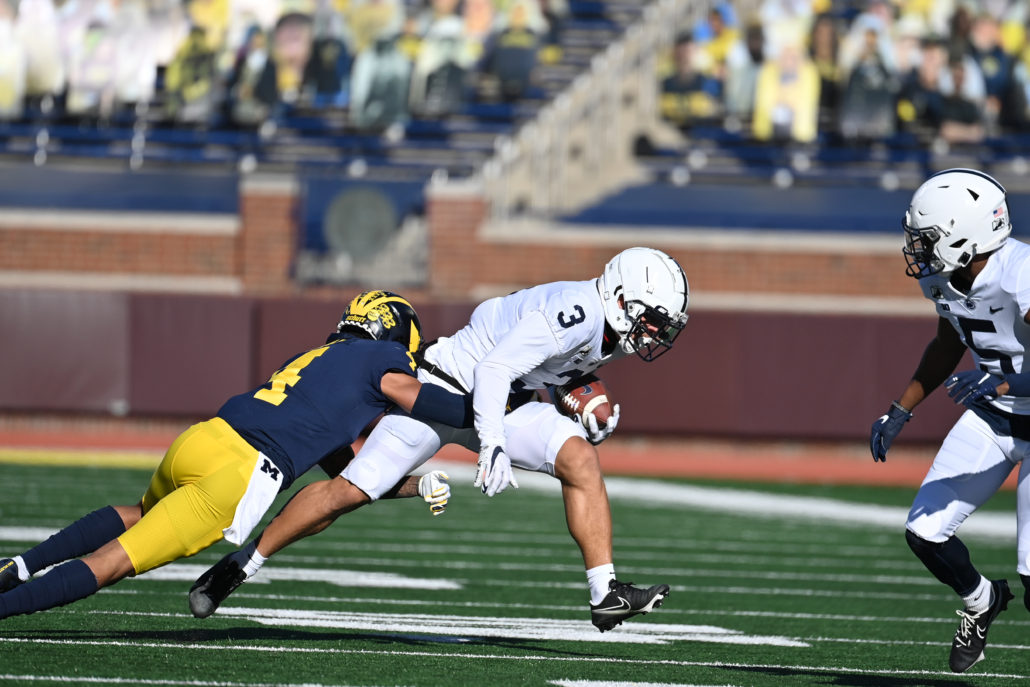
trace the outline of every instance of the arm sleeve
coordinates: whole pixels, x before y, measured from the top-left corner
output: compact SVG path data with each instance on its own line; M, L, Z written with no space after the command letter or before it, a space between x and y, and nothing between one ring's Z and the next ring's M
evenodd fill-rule
M423 383L410 413L414 419L433 421L460 428L468 428L473 426L472 395L451 393L442 387L431 383Z
M542 311L536 310L522 317L518 322L474 368L473 376L474 380L473 403L476 429L482 444L505 446L503 420L508 395L513 381L536 368L559 351L559 343Z

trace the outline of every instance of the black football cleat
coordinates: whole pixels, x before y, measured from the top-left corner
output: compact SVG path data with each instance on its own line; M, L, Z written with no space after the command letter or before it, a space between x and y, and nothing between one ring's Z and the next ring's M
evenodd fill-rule
M199 577L190 589L189 596L189 603L192 614L199 619L209 617L240 584L246 580L246 575L231 553L223 558Z
M986 610L976 614L963 610L955 611L961 618L960 625L953 640L949 661L950 669L956 673L963 673L984 658L984 649L989 628L1000 612L1007 609L1008 602L1014 598L1006 580L992 580L991 602Z
M0 559L0 593L8 591L23 583L18 574L18 570L17 565L13 559L9 558Z
M598 605L591 604L591 621L602 633L620 624L625 620L639 614L645 614L662 604L671 589L665 584L655 585L646 589L635 588L631 582L624 583L613 579L609 584L609 593Z
M1024 588L1024 604L1028 611L1030 611L1030 576L1024 575L1020 575Z

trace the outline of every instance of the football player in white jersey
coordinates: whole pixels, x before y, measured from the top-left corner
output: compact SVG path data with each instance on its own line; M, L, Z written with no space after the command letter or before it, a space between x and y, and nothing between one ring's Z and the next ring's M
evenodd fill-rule
M644 589L616 580L613 562L611 514L596 447L618 424L619 406L606 426L584 425L559 413L553 404L533 401L534 391L565 383L621 357L634 354L649 362L670 349L687 320L688 282L680 264L661 251L641 247L624 250L607 263L601 278L543 284L484 302L475 309L468 325L452 336L439 339L425 350L418 375L456 392L472 392L476 428L457 431L440 424L424 423L401 414L386 415L376 426L356 456L338 478L307 485L269 525L256 542L223 559L197 581L190 593L191 610L200 618L208 615L243 581L254 574L266 558L296 539L321 531L340 515L377 499L403 475L429 460L443 444L458 443L480 453L475 483L488 497L518 485L512 467L550 474L561 481L568 529L582 552L589 589L592 622L602 633L630 617L659 607L670 589L663 583Z
M951 169L933 175L916 190L905 218L907 274L918 279L925 297L934 303L939 316L936 336L929 343L911 381L885 414L873 423L870 447L875 461L885 461L887 450L918 404L942 382L951 398L967 408L946 437L914 500L906 525L906 538L912 550L934 576L961 596L965 606L952 645L949 664L952 671L962 673L983 658L988 628L1013 597L1006 580L988 580L973 566L967 548L955 534L965 519L998 490L1019 463L1017 502L1018 554L1017 569L1027 590L1023 599L1030 610L1030 463L1025 459L1030 452L1030 370L1024 364L1030 333L1030 246L1009 238L1011 227L1004 188L992 177L971 169ZM954 373L967 348L976 368Z

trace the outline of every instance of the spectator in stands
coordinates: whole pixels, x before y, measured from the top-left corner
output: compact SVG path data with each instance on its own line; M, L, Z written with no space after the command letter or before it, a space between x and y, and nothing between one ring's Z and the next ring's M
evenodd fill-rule
M484 73L490 75L496 82L500 98L507 102L517 101L525 95L531 86L533 71L537 63L538 54L542 46L541 35L534 27L534 15L536 19L536 27L540 26L541 19L539 13L533 14L530 0L517 0L509 9L500 29L489 40L484 50L483 67Z
M944 96L942 104L941 122L939 133L942 139L950 143L978 143L983 140L985 133L981 106L963 95L962 88L966 71L966 63L957 55L948 64L954 91Z
M353 67L351 81L351 107L350 112L353 123L362 130L381 131L393 124L406 122L408 118L408 98L410 87L411 61L398 49L396 35L388 34L380 37L369 47L357 54Z
M109 25L112 17L108 11L99 11L87 28L81 44L72 46L69 56L69 75L66 106L67 113L73 116L95 120L106 120L112 113L115 106L118 47L117 37Z
M345 16L346 22L350 34L349 41L353 55L358 55L384 37L394 37L400 32L405 16L400 0L354 0Z
M835 18L828 14L822 14L817 17L813 25L809 42L809 52L811 60L819 75L820 83L819 94L819 127L823 130L828 130L837 125L840 105L842 82L842 73L840 65L840 41Z
M867 29L865 46L851 72L843 98L840 127L845 140L856 142L885 138L893 135L895 128L895 103L899 88L897 80L885 64L880 49L878 31Z
M545 64L555 64L561 60L564 52L562 45L562 32L570 14L570 10L567 0L539 0L541 12L547 25L546 31L543 37L543 47L540 54L540 61Z
M998 20L986 13L981 13L974 19L970 33L970 53L975 60L985 79L986 99L984 103L984 117L989 129L995 129L1001 115L1002 104L1009 98L1009 91L1012 87L1012 77L1014 66L1014 59L1002 49L1000 27Z
M811 142L816 139L819 96L819 75L814 65L803 52L799 41L785 41L781 46L775 58L766 62L759 73L756 89L756 98L752 124L753 135L760 141L782 141Z
M134 112L138 105L144 112L154 96L157 72L154 34L151 29L146 0L120 0L114 15L113 30L117 44L115 87L116 106Z
M342 17L334 12L321 14L316 16L314 29L315 35L310 51L309 58L304 68L302 83L303 100L317 107L325 107L329 106L342 107L349 103L350 91L350 74L353 64L353 58L343 38Z
M273 113L274 108L279 100L275 62L270 58L266 34L258 27L253 27L231 73L226 85L227 95L226 104L230 120L239 126L256 127L266 121Z
M422 116L436 117L460 111L465 101L470 68L472 64L462 21L454 16L434 21L425 37L412 73L409 105L412 111Z
M905 129L915 134L935 135L942 121L944 96L941 85L941 75L947 64L947 56L945 44L940 39L928 38L923 41L919 63L904 77L897 107L898 120Z
M4 0L0 0L0 119L6 120L17 119L22 115L27 61L25 49L15 35L13 8Z
M25 52L25 68L24 87L26 100L33 110L49 109L55 98L64 92L67 86L66 55L62 51L61 29L57 12L52 0L21 0L17 3L16 38ZM68 42L64 45L69 49L76 44ZM40 108L43 102L49 103L46 108ZM81 40L81 35L76 37Z
M309 15L290 11L279 18L272 34L272 57L275 63L279 101L290 104L296 102L299 97L305 68L310 58L313 39L313 29L312 20Z
M720 2L709 11L707 21L701 24L695 31L695 38L705 56L705 70L717 90L714 94L716 98L721 98L726 76L728 55L733 45L740 39L732 6L725 2Z
M190 31L188 37L166 69L165 78L166 107L168 116L176 121L189 124L203 124L209 121L214 113L218 94L216 88L215 53L210 47L205 30L199 26L194 26Z
M727 115L734 117L738 120L749 120L752 114L758 74L765 60L764 49L764 34L762 25L756 22L746 27L743 40L736 43L731 50L727 59L727 74L724 92L724 101Z
M239 9L230 7L230 0L190 0L185 3L189 20L191 27L201 28L212 49L225 44L227 40L232 14L238 13Z
M684 32L677 37L673 50L673 73L662 81L660 106L662 117L683 129L689 129L692 125L721 116L721 104L716 97L718 86L698 68L698 47L691 34Z
M495 18L494 4L490 0L464 0L462 16L464 24L464 33L467 39L482 45L487 41L493 29Z

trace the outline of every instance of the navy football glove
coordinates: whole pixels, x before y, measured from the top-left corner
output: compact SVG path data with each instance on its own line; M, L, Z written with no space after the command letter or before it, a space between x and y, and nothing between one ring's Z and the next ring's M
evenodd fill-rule
M870 444L871 451L874 461L885 461L887 452L895 438L900 432L906 422L912 418L912 413L895 401L891 405L887 412L873 423L871 431Z
M949 377L945 382L945 386L948 390L948 394L956 403L970 407L979 402L989 401L997 398L998 394L996 388L1003 380L981 370L970 370L957 373Z

